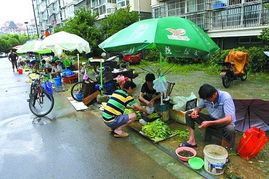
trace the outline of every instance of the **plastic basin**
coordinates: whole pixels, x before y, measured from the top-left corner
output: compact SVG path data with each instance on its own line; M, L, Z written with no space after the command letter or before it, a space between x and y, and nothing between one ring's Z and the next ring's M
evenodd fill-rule
M196 157L194 157L188 160L188 164L189 164L191 168L198 170L201 169L204 164L204 160L202 158Z
M175 152L179 159L186 162L187 161L192 158L196 156L197 153L196 150L190 147L180 147L176 149ZM177 153L183 152L184 151L191 152L193 155L190 157L182 156Z

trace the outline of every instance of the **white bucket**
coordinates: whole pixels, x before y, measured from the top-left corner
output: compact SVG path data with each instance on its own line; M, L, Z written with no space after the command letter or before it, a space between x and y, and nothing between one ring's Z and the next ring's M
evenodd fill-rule
M224 173L224 166L226 162L228 155L228 154L227 150L223 147L218 145L210 144L211 145L206 145L203 151L204 153L204 169L209 173L215 175L220 175Z

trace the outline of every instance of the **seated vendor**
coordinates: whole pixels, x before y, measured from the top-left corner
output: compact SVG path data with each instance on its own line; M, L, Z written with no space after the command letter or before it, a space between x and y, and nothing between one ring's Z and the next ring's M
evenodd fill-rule
M52 65L50 64L50 60L51 59L47 58L45 59L44 70L45 73L50 73L52 69Z
M153 82L155 79L155 78L154 74L150 73L148 73L145 77L145 82L142 86L139 96L139 99L143 106L144 105L145 105L149 107L153 107L157 100L160 98L161 94L156 92L156 91L153 87Z
M62 71L62 69L61 65L57 64L54 60L51 64L52 66L51 70L51 74L53 78L57 76L61 76L60 75Z
M183 143L179 146L193 147L197 146L195 138L195 123L199 124L198 128L201 129L207 128L209 127L217 130L218 131L222 131L223 138L222 142L222 146L228 149L232 149L234 144L235 131L234 126L234 122L236 121L235 110L235 106L233 100L231 96L228 92L217 90L212 86L208 84L203 84L200 88L198 93L200 98L202 99L199 104L190 114L191 115L186 115L186 124L189 128L189 140ZM199 112L204 108L206 108L208 112L208 115Z
M104 123L109 127L110 127L114 134L114 137L128 137L129 134L123 131L123 128L127 126L131 123L137 119L137 117L135 113L125 114L123 114L126 108L131 108L142 112L147 113L147 112L143 107L136 103L133 97L132 96L135 90L136 85L133 81L128 81L124 83L123 89L116 90L108 101L102 114L103 120L104 118Z

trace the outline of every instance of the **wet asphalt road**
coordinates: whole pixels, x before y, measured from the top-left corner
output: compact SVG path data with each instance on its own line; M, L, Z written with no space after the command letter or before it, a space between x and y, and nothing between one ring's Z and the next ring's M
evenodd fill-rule
M56 93L54 96L56 102L53 111L49 114L47 118L42 118L39 122L30 111L26 100L28 97L29 84L25 82L28 79L26 74L21 75L12 72L11 65L9 61L5 58L0 58L0 154L0 178L65 178L167 178L201 178L198 175L185 167L179 165L176 161L159 150L149 142L138 135L130 131L131 135L126 139L116 139L109 134L106 127L99 116L90 110L83 112L76 112L66 98L66 93Z

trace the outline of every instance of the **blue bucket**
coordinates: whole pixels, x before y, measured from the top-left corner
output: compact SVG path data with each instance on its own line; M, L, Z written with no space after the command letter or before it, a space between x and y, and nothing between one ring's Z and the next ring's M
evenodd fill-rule
M81 93L79 93L75 95L78 100L82 100L83 98L83 94Z
M55 76L54 81L55 86L59 87L63 85L62 84L61 77L56 77Z

